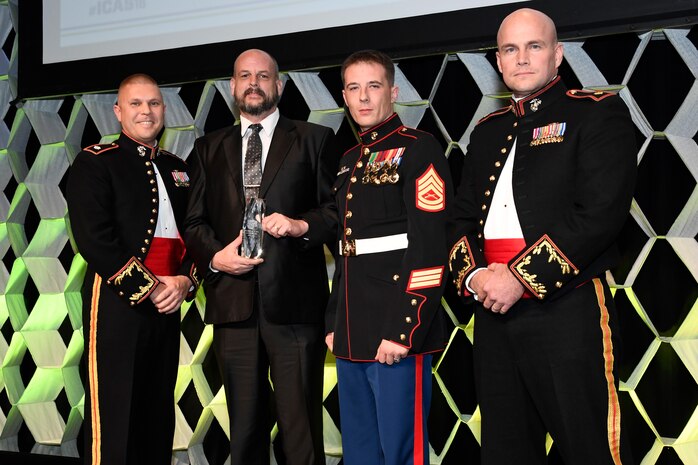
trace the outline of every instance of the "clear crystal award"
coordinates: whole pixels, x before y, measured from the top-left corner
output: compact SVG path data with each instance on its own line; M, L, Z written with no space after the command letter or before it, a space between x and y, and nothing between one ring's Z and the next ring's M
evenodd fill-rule
M256 198L248 198L246 202L243 219L242 249L241 254L247 258L261 258L263 251L263 235L262 222L265 212L265 203L264 199Z

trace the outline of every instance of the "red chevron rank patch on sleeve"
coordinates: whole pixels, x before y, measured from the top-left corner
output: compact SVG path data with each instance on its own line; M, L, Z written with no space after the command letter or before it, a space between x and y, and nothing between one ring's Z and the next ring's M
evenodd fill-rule
M437 212L442 211L445 207L445 189L444 182L435 169L432 163L426 170L416 181L416 207L421 210L428 212Z
M407 287L408 291L435 287L439 287L441 284L444 266L414 270L412 269Z

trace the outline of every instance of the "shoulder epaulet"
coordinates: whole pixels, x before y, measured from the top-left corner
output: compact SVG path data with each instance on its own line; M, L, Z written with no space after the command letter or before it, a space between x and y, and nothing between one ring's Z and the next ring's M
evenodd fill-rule
M478 125L494 117L502 115L507 113L512 110L512 106L510 104L509 106L503 107L499 109L494 111L480 119L476 124L477 125Z
M101 144L93 145L83 148L84 151L91 153L95 155L98 155L105 152L119 147L116 142L113 142L109 144Z
M571 98L576 99L590 99L594 101L600 101L608 97L616 94L612 92L598 91L582 89L572 89L567 91L566 95Z

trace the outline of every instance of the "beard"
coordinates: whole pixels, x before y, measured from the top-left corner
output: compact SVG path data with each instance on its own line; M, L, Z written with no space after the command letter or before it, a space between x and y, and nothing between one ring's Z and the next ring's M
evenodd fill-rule
M280 96L274 87L270 93L268 94L258 87L246 89L241 96L235 96L235 102L240 111L253 116L258 116L272 110L278 103L280 99ZM263 100L257 104L247 104L245 101L245 96L254 93L262 97Z

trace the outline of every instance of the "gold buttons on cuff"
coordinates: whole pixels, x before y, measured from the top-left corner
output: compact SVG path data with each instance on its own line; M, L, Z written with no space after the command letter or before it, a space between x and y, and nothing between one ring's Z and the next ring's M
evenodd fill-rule
M400 278L401 277L397 274L395 274L392 279L394 280L392 281L398 281Z
M400 339L401 341L405 341L406 339L406 338L405 334L400 334Z
M412 299L411 301L411 305L413 306L417 306L418 302L417 303L417 299Z
M405 322L409 324L413 323L412 322L411 316L410 318L409 316L405 318Z

